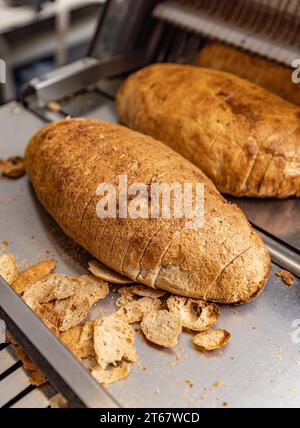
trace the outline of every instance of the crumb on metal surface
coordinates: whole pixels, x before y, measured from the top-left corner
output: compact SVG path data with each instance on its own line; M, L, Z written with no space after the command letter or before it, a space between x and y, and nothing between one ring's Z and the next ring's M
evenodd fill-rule
M295 276L294 278L293 274L286 270L282 270L277 272L276 271L276 276L282 280L285 284L286 285L289 287L293 286L295 281Z
M214 382L213 387L216 388L220 388L222 385L222 381L220 380L218 380Z
M194 386L193 381L191 379L187 379L186 381L185 379L185 384L189 386L191 388L195 387Z

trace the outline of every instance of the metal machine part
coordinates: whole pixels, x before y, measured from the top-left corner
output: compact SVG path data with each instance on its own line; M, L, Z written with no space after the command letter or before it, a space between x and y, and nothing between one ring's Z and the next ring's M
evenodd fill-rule
M114 106L114 96L119 85L128 73L151 62L166 61L190 63L209 37L226 41L272 59L288 64L293 55L300 57L299 32L300 1L219 1L191 0L167 2L141 0L138 6L130 0L109 0L106 5L87 59L32 81L24 96L25 108L14 103L0 109L0 122L5 136L0 145L1 155L21 152L31 134L45 122L63 118L69 115L91 117L117 122ZM299 312L298 279L294 287L287 289L274 274L281 268L287 268L300 278L300 247L299 198L282 201L246 199L233 199L245 212L251 222L258 229L270 251L273 262L273 270L265 292L255 303L235 308L222 308L222 326L233 334L231 347L220 353L203 357L191 346L191 338L187 333L182 336L180 346L186 349L179 358L174 351L167 352L154 350L148 347L140 336L136 339L138 350L145 372L134 369L126 383L109 387L114 401L123 406L221 407L226 403L235 407L298 407L300 401L294 391L300 388L299 377L295 374L300 363L295 332ZM25 177L17 182L4 181L0 191L0 201L4 213L0 231L1 238L14 241L9 251L16 254L19 260L28 259L33 263L38 252L50 254L57 259L62 272L79 273L83 268L69 257L67 248L63 244L65 237L37 202L28 181ZM54 383L61 369L53 364L48 376ZM82 405L82 390L76 391L76 385L66 382L79 400ZM15 319L15 308L6 304L6 317ZM39 337L35 343L39 352L44 348ZM66 351L62 363L68 365L70 355ZM187 388L186 379L192 379L195 388ZM219 379L223 385L219 391L213 386ZM53 100L60 107L54 110L48 105ZM7 299L7 290L2 283L0 290ZM27 326L17 329L12 324L12 329L25 333ZM47 369L47 361L38 360L42 368ZM1 354L0 350L0 405L1 401ZM55 352L57 344L52 343L50 353ZM112 309L112 302L104 303L107 309ZM19 339L26 345L27 334ZM35 315L27 313L30 324ZM73 365L74 377L78 370ZM140 387L147 384L142 393Z
M35 93L38 106L42 108L47 107L47 103L54 100L62 99L76 93L84 88L85 89L99 80L99 78L110 77L134 70L146 64L143 52L134 52L136 53L115 57L109 61L101 62L93 58L87 57L65 66L57 70L33 79L24 93L25 99L31 92Z
M209 37L216 38L282 63L291 66L293 60L299 57L299 44L300 28L299 24L300 2L283 1L279 2L275 0L263 1L241 0L235 1L227 0L201 1L185 0L183 1L173 1L160 3L154 10L154 16L162 20L189 31L202 34Z

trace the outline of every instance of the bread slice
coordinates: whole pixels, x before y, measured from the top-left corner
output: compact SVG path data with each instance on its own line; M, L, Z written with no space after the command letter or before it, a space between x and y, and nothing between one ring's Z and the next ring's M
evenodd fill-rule
M162 141L200 168L215 184L221 192L237 196L286 198L292 196L300 196L300 108L288 102L258 86L238 77L222 71L177 64L155 64L130 76L121 87L117 96L117 111L122 122L131 128L149 135Z
M241 210L223 198L209 179L198 169L178 154L158 141L124 127L100 121L84 119L68 119L45 126L29 143L25 159L26 169L40 201L68 235L109 268L135 281L137 277L142 284L184 296L198 298L223 303L242 303L254 298L263 289L270 271L270 257L258 234L252 229ZM94 194L98 185L109 180L127 167L129 181L137 175L127 163L128 157L142 170L149 168L149 159L152 159L152 177L167 173L159 179L168 183L204 183L205 211L203 227L192 229L186 227L186 217L170 219L155 218L135 219L131 218L113 219L113 227L106 227L105 242L114 242L113 246L101 249L103 232L108 220L97 217L96 206L101 197ZM74 180L65 178L66 175L76 175L78 182L78 191L82 195L85 184L88 196L70 213L73 202L69 200L73 187ZM118 147L119 153L127 153L123 166L119 160L115 169L116 156L107 151L107 144L101 142L110 137L112 146ZM86 166L95 156L105 159L98 164L98 169L86 171ZM73 170L73 162L81 153L84 144L85 154ZM66 155L57 156L59 151ZM88 200L92 201L86 210ZM141 173L140 182L145 176ZM78 178L82 173L82 181Z
M141 329L146 338L151 342L157 345L162 346L167 348L176 346L178 342L178 338L182 330L182 325L181 318L178 314L174 312L170 312L166 310L152 310L145 315L142 320L141 325Z

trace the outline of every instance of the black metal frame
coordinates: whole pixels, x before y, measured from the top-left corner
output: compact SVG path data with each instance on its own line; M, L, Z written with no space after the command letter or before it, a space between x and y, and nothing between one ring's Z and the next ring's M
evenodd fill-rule
M125 0L121 3L114 0L107 0L103 8L95 34L89 49L88 56L102 60L117 55L121 55L129 53L133 50L147 49L147 45L149 41L149 33L153 28L153 21L151 17L151 11L160 0L153 0Z

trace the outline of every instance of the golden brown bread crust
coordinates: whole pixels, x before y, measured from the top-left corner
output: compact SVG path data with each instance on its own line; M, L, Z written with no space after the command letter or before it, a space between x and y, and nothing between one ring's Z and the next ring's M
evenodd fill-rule
M274 93L290 102L300 106L300 84L293 83L292 78L292 73L293 69L283 66L236 48L220 43L211 43L204 47L196 58L195 64L202 67L211 68L231 73L240 77L248 80Z
M224 303L243 303L254 297L263 289L270 270L269 255L260 238L252 228L239 208L225 201L208 178L202 172L179 155L158 141L123 127L100 121L83 119L69 119L49 125L39 131L31 140L27 148L25 162L27 171L40 201L68 235L101 261L114 270L151 287L164 289L179 294ZM113 183L120 172L127 174L129 184L134 182L151 183L152 179L158 182L205 183L205 216L203 228L193 230L185 227L185 219L99 219L96 214L97 197L95 192L99 184L109 181ZM95 168L95 158L98 162Z
M291 196L300 196L300 109L258 86L230 74L214 70L178 64L157 64L146 68L130 76L120 89L117 98L117 109L122 122L134 129L161 140L199 167L216 185L221 192L238 196L269 197L285 198Z

